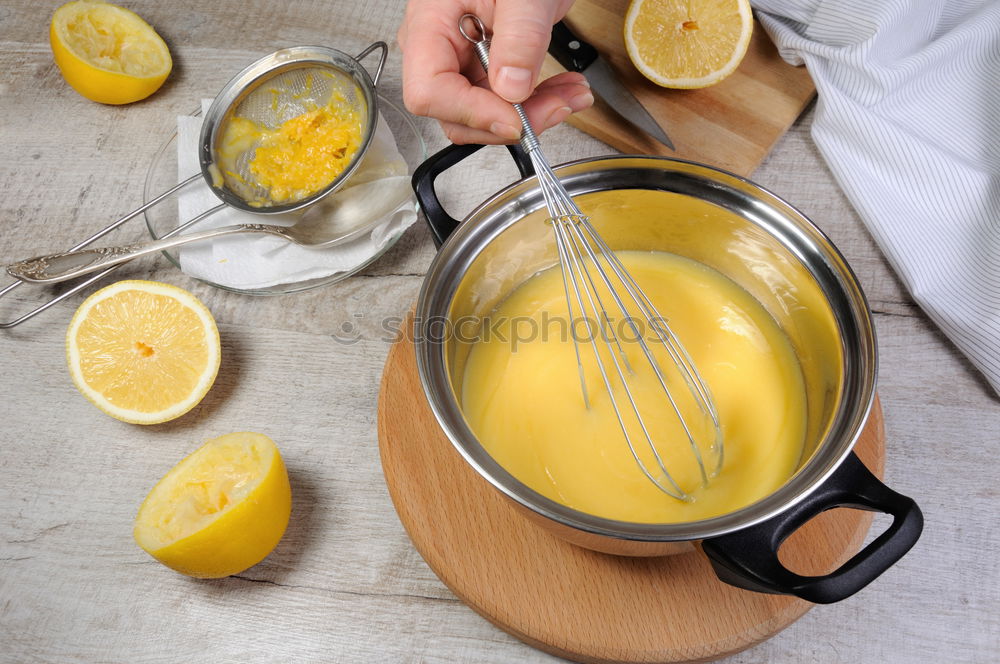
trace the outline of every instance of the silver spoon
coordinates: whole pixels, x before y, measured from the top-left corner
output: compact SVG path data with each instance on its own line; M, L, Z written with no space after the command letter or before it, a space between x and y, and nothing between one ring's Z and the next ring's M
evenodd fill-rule
M186 244L228 235L247 233L260 233L274 235L301 246L316 249L331 247L354 239L371 228L363 227L345 234L342 221L363 214L368 218L379 219L390 213L410 194L408 175L384 178L387 195L367 200L361 209L362 202L349 197L344 200L331 199L320 203L291 226L250 223L238 224L157 240L126 245L66 252L30 258L7 266L6 271L15 278L34 283L57 283L124 263L146 255L153 254Z

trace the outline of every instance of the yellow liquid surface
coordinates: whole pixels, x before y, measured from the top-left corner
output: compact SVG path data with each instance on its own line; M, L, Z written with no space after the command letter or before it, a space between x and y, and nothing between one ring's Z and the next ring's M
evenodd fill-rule
M591 515L633 522L662 523L695 521L731 512L770 494L791 476L800 462L805 438L805 392L800 368L787 338L759 303L731 280L702 264L667 253L627 251L617 255L687 349L713 397L722 430L724 456L721 470L705 486L688 440L636 338L652 341L656 333L640 320L637 334L619 313L606 328L616 333L634 375L625 371L627 385L668 472L693 499L685 502L666 495L643 474L627 443L599 369L592 343L578 344L590 405L584 403L572 329L583 342L591 334L579 319L571 327L561 272L557 267L537 274L517 288L492 312L473 341L463 373L462 408L471 429L493 458L522 482L551 499ZM654 355L685 419L689 422L706 460L710 460L711 428L659 344L651 343ZM609 351L600 340L612 336L604 332L597 345L637 454L659 480L663 478L629 404Z

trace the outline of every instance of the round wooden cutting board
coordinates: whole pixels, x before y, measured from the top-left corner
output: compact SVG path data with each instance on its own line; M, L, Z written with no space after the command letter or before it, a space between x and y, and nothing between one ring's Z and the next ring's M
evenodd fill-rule
M713 660L739 651L768 638L798 619L813 605L797 598L760 594L731 587L719 581L701 551L656 558L628 558L597 553L563 542L524 517L510 502L469 467L440 430L426 400L418 377L412 343L404 338L391 348L383 374L378 407L378 430L383 471L396 510L413 543L434 572L461 600L500 628L531 645L555 655L582 662L692 662ZM800 573L818 574L831 570L859 550L872 520L871 513L839 508L820 515L793 534L780 550L783 564ZM881 408L877 402L855 451L866 465L881 478L884 466L884 432Z

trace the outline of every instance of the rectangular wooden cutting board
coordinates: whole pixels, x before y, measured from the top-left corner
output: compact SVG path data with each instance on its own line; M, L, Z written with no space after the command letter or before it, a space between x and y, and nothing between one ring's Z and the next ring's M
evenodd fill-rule
M642 76L629 59L624 46L623 26L628 0L576 0L565 21L577 35L597 48L620 78L667 132L677 149L672 151L621 119L599 98L593 108L571 116L569 123L624 153L662 155L702 162L744 175L751 174L815 95L815 87L805 67L794 67L781 60L776 48L759 23L755 19L753 36L747 53L738 70L717 85L698 90L675 90L659 87ZM563 70L549 55L543 68L543 77Z

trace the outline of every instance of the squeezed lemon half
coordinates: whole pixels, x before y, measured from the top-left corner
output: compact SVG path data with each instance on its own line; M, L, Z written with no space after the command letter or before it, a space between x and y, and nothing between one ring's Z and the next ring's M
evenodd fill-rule
M646 78L663 87L686 89L703 88L719 82L734 72L745 56L753 29L753 20L749 0L632 0L626 13L624 31L626 50L631 61Z
M160 88L172 70L172 59L167 45L151 26L135 13L113 4L88 0L77 0L58 7L50 22L50 42L55 62L67 83L83 96L99 103L120 105L135 102L150 96Z
M81 393L104 412L119 420L139 424L155 424L180 417L200 402L213 384L220 366L221 350L218 330L210 311L190 292L170 284L139 280L123 280L93 293L77 309L67 331L67 362L74 383Z
M285 532L291 514L291 491L286 468L276 445L270 438L260 433L237 432L210 440L175 466L155 485L139 508L133 534L140 547L161 563L183 574L198 578L219 578L239 573L260 562L275 548Z

